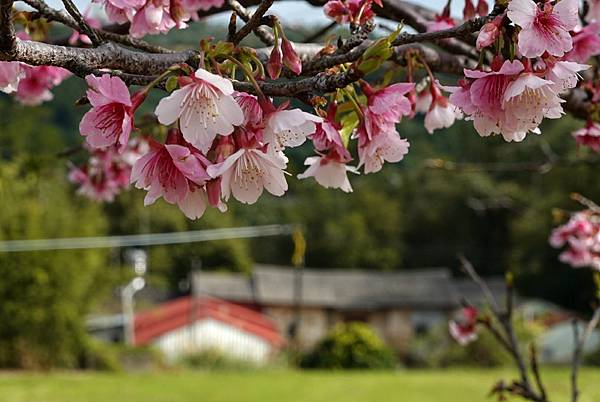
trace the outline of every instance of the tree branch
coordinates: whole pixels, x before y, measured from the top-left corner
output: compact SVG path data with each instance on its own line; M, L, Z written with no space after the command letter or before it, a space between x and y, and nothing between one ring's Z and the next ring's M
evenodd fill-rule
M260 26L261 20L264 15L272 5L274 0L263 0L257 9L247 22L236 34L233 39L233 43L237 44L243 40L248 34L253 31Z
M576 319L573 320L574 350L571 375L571 402L577 402L580 392L578 388L578 374L583 354L584 347L592 333L600 321L600 307L597 307L591 319L588 323L581 337L579 334L578 324Z
M78 31L83 33L87 35L90 39L92 43L96 46L101 45L102 41L94 30L90 27L85 19L81 14L75 5L71 0L62 0L64 6L67 11L71 16L77 23L79 27Z
M16 40L14 27L12 19L12 14L13 0L0 0L0 52L12 55L16 45Z
M244 22L248 23L251 17L251 13L243 6L236 0L228 0L228 3L231 8ZM267 45L274 45L274 38L273 34L268 31L265 27L261 26L257 26L253 31L261 41ZM235 40L235 36L231 36L229 40L233 42Z

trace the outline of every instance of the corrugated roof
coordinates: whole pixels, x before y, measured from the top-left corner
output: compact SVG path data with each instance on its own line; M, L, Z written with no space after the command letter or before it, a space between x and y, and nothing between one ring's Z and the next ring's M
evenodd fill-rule
M434 268L410 271L394 272L382 272L358 270L326 269L304 269L302 273L302 304L306 306L355 309L366 309L392 307L433 308L452 308L456 306L459 298L452 280L450 270L443 268ZM293 268L267 265L257 265L251 278L242 275L201 272L194 276L194 286L199 295L208 295L233 301L272 305L292 305L294 301L294 276L298 273Z

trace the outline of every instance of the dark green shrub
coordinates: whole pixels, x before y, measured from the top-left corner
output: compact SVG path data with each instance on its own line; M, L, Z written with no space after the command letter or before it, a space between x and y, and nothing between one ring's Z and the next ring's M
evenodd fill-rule
M333 328L327 336L316 346L314 350L304 356L300 362L300 367L307 368L348 369L387 369L395 367L395 358L394 354L368 325L360 322L354 322L345 324L339 324Z
M256 364L250 361L239 359L229 356L218 350L212 349L198 352L182 357L178 363L182 366L189 369L210 370L244 370L256 368Z

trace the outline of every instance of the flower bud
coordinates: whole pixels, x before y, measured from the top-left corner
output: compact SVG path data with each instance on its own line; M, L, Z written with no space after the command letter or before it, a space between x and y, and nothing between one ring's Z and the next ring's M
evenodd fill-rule
M298 76L302 71L302 64L300 59L295 51L291 42L287 38L283 37L282 39L283 63L292 71Z
M271 79L277 79L280 75L282 68L282 54L279 48L279 44L275 44L269 58L267 65L267 71Z

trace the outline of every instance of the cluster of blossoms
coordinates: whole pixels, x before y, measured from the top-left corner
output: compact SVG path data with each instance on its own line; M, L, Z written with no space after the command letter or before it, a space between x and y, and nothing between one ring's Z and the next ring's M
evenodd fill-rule
M78 185L78 193L95 201L112 202L117 195L128 188L129 184L132 167L137 160L141 155L146 153L148 148L148 141L143 137L138 137L130 142L121 154L115 147L109 147L101 149L96 148L86 147L90 155L89 159L81 166L71 166L68 177L71 182Z
M479 312L474 306L467 306L457 311L449 321L449 332L453 339L461 345L464 346L474 341L478 338L477 329L477 319Z
M313 177L323 187L338 188L346 192L353 191L346 172L358 173L358 167L369 173L378 172L385 162L399 162L408 151L409 143L398 134L396 126L403 116L410 115L414 106L406 95L415 90L413 83L395 84L377 90L365 82L361 85L365 100L354 114L360 117L352 134L341 136L342 126L336 102L332 101L326 111L316 108L316 114L289 108L287 102L276 107L269 98L235 91L230 80L201 68L190 74L177 77L178 88L158 103L155 113L160 124L170 127L164 144L150 138L148 149L133 165L130 181L148 192L145 201L147 206L162 196L167 202L177 205L191 219L201 217L208 205L224 211L231 196L241 202L251 204L257 201L264 190L276 196L283 196L288 187L285 175L288 160L284 152L289 148L298 147L310 139L317 155L306 159L307 170L299 178ZM146 98L147 87L131 95L126 85L117 77L89 75L87 96L92 107L81 120L80 131L90 148L111 154L129 152L130 135L135 128L133 118L135 111ZM347 165L353 159L347 148L350 137L357 140L359 162L357 167Z
M0 91L9 94L13 94L20 103L27 106L35 106L53 99L52 88L60 84L63 80L71 75L70 72L62 68L49 66L31 66L24 63L16 62L8 62L0 61ZM22 39L30 39L24 32L17 35Z
M181 29L186 28L188 21L198 18L198 12L202 10L208 10L214 7L222 7L224 4L224 0L93 0L94 2L102 5L110 21L118 24L130 23L130 35L136 38L139 38L149 34L153 35L167 32L174 28Z
M529 0L511 0L506 13L495 18L481 29L476 46L481 50L498 42L507 28L502 26L506 18L519 29L517 45L517 58L506 60L499 54L495 57L490 70L465 70L465 79L461 80L458 87L448 88L452 93L449 101L461 109L468 120L472 120L479 135L501 134L506 141L522 141L529 132L540 134L539 126L544 118L555 119L563 115L561 93L577 86L580 72L590 67L583 63L591 56L599 54L597 28L576 31L579 21L577 0L564 0L539 4Z
M567 247L560 255L559 259L575 268L588 267L600 270L600 216L599 212L588 209L572 215L567 223L553 230L549 240L551 245L556 248Z

